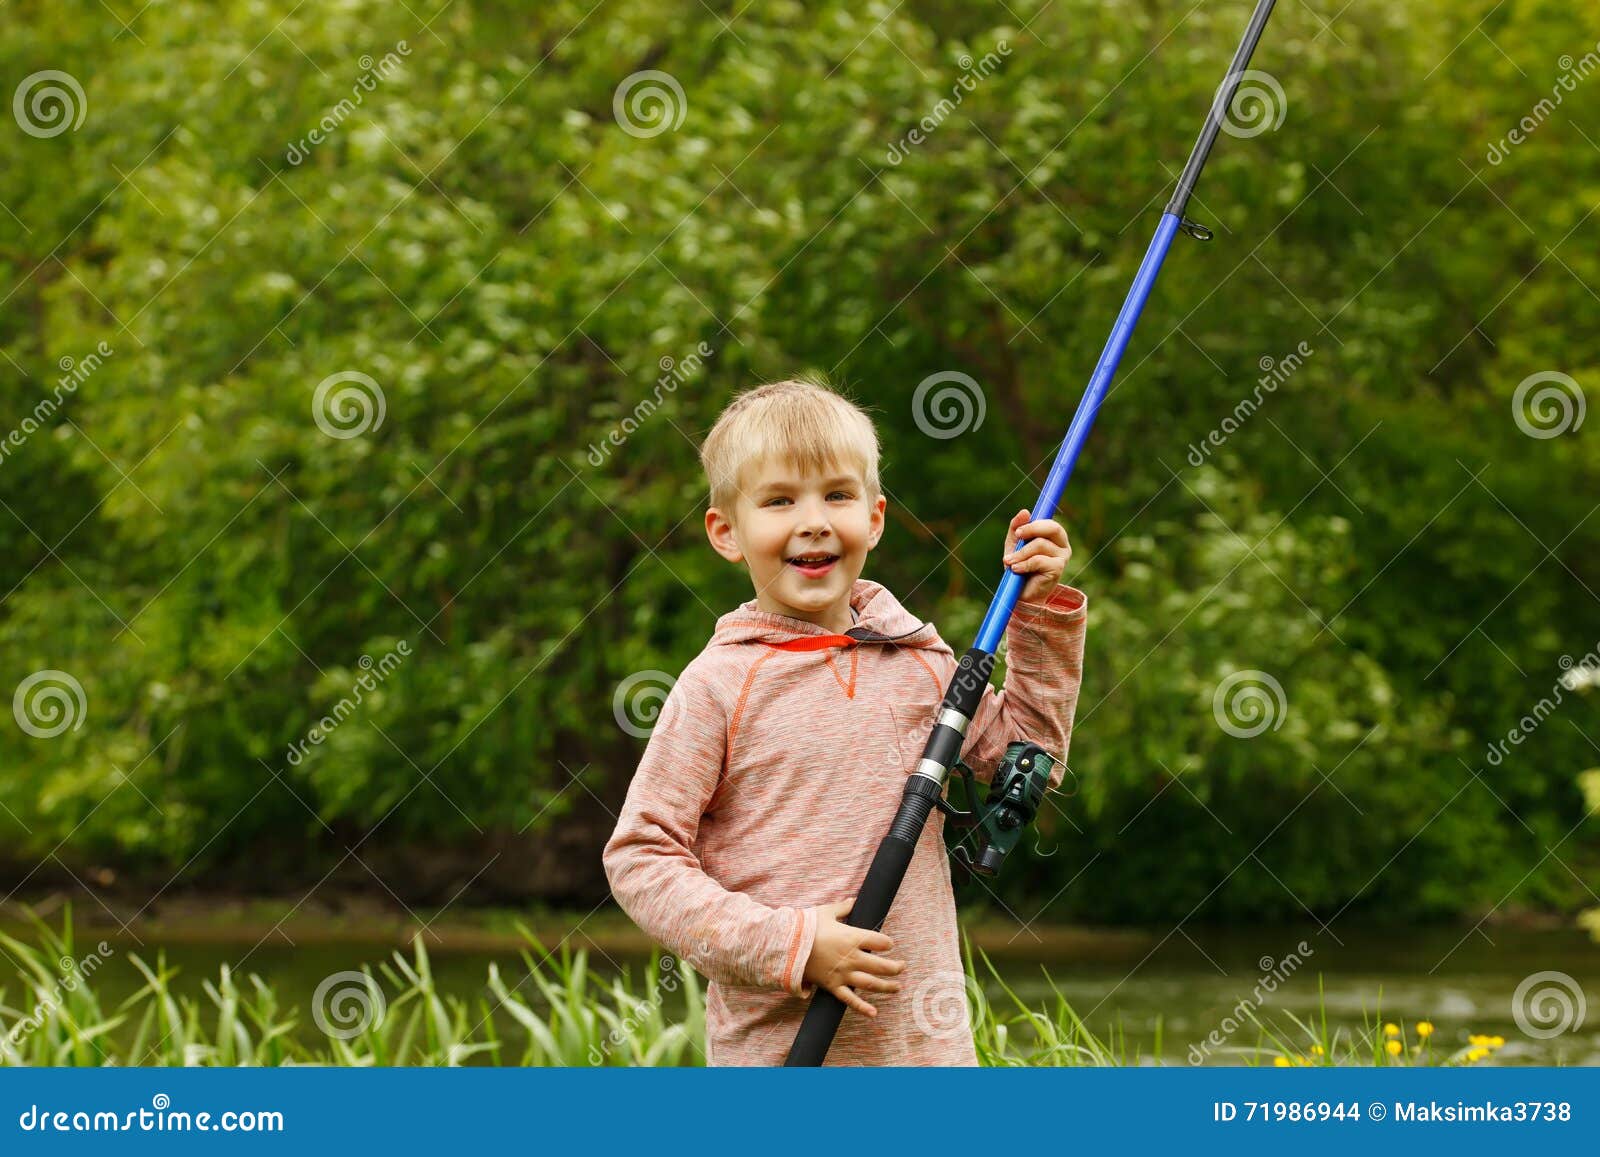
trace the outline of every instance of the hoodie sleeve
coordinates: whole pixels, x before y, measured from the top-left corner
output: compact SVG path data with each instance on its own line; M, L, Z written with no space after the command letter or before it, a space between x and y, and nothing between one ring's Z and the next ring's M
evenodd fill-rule
M1035 742L1058 759L1048 781L1053 790L1063 783L1081 679L1088 602L1082 590L1062 584L1042 603L1018 602L1007 625L1004 689L987 688L968 734L963 757L981 783L991 781L1008 743L1021 739Z
M641 929L710 979L725 984L774 987L806 999L816 988L801 978L815 939L817 914L812 909L768 906L743 893L727 890L704 871L695 849L700 822L722 776L726 753L727 713L702 670L692 663L670 690L631 783L618 822L603 852L604 867L614 898Z

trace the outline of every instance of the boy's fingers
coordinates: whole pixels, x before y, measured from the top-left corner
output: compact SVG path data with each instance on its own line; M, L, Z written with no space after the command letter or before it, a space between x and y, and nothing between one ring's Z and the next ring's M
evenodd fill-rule
M850 962L850 967L863 971L889 976L898 974L906 969L903 961L870 953L858 953Z
M1040 520L1035 522L1029 522L1017 528L1016 533L1022 537L1029 539L1046 538L1061 544L1065 544L1067 537L1065 529L1060 523L1054 520Z
M844 984L830 990L844 1003L849 1007L868 1016L875 1016L877 1009L859 996L849 987Z
M864 972L857 972L852 974L847 983L854 988L887 993L899 991L901 986L901 982L885 977L874 976Z
M864 951L877 952L885 952L893 948L893 939L880 932L865 930L863 934L857 941L857 948Z
M1026 524L1029 518L1029 511L1023 509L1013 516L1008 525L1008 530L1006 542L1007 553L1011 550L1018 536L1019 528Z

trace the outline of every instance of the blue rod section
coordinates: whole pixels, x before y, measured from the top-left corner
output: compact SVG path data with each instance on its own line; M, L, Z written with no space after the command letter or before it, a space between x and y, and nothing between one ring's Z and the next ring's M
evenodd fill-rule
M1164 212L1103 350L1037 502L1030 510L1033 519L1051 519L1101 404L1159 272L1171 242L1182 221L1173 212ZM1006 568L995 596L978 631L975 647L989 654L995 653L1027 576ZM1019 538L1014 549L1019 549L1027 540Z

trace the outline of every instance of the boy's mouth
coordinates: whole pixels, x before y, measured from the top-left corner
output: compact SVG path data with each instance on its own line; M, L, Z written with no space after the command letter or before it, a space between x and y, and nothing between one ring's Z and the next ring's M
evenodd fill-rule
M807 578L817 578L827 574L838 560L838 555L819 552L812 552L804 555L794 556L785 560L787 564L792 566Z

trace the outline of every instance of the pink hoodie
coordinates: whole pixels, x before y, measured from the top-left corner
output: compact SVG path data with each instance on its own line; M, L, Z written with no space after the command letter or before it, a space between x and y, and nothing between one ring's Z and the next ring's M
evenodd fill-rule
M915 619L882 585L858 578L850 596L858 620L845 636L803 620L760 610L753 599L719 618L708 646L685 668L663 705L602 858L614 896L639 927L708 978L706 1025L709 1065L781 1065L816 987L801 978L817 932L815 907L854 896L899 805L906 777L914 769L957 658L932 625ZM829 1065L976 1065L942 813L932 813L883 929L895 944L886 955L906 962L900 993L866 993L878 1016L847 1012L826 1060ZM1087 608L1084 592L1063 584L1042 604L1019 603L1007 626L1005 690L988 689L968 732L963 758L982 782L991 778L1008 742L1027 738L1065 762L1080 683ZM1049 786L1059 788L1065 766L1056 767Z

